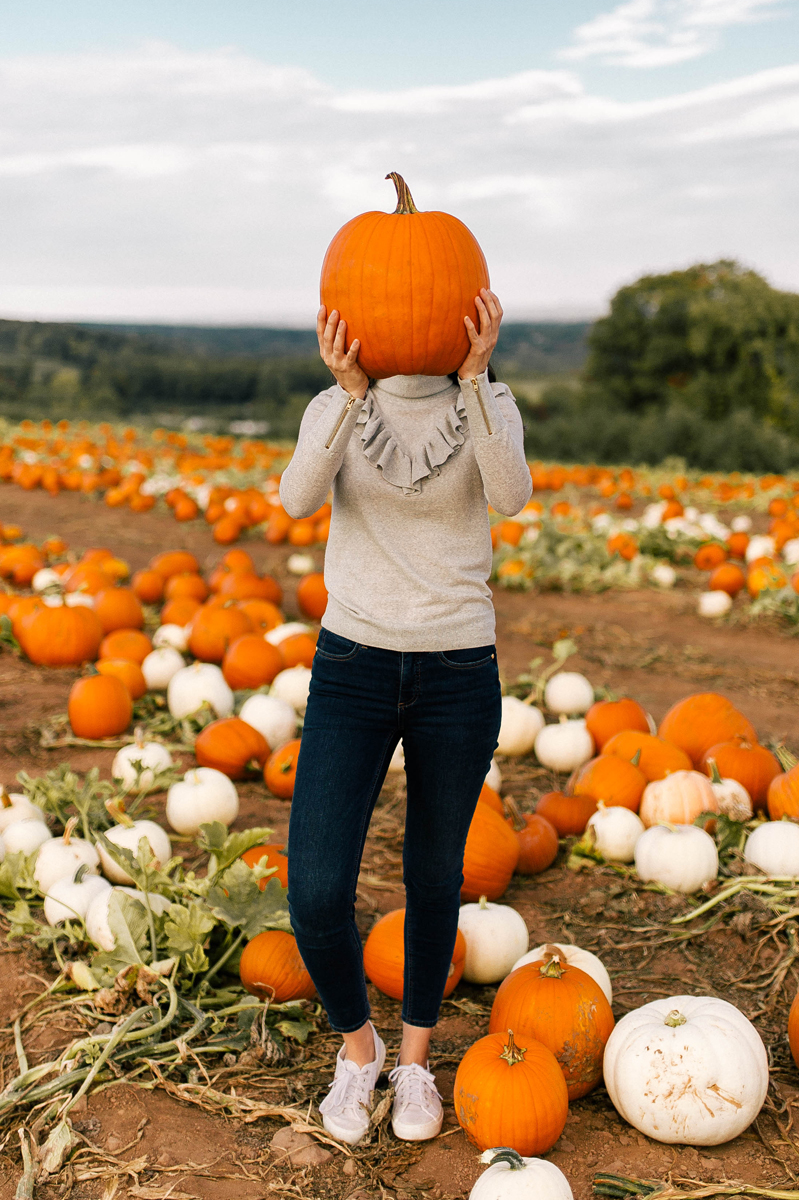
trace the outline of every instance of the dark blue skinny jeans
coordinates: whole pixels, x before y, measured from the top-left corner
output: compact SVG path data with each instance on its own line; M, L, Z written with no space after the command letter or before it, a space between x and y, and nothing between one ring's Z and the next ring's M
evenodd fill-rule
M356 886L369 822L394 749L403 740L407 780L407 807L403 859L406 900L403 1020L413 1026L432 1028L437 1022L457 933L465 840L497 740L501 715L501 694L494 646L439 652L399 652L362 645L322 629L316 651L293 796L288 845L288 892L291 920L299 949L335 1031L353 1032L369 1019L361 941L355 921Z

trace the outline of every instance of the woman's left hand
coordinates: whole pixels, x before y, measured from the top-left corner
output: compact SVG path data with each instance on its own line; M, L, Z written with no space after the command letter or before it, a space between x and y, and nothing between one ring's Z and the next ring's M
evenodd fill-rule
M487 288L482 288L475 301L480 323L479 333L469 315L464 317L464 322L471 345L469 353L458 370L459 377L463 379L471 379L485 372L497 342L503 311L497 296Z

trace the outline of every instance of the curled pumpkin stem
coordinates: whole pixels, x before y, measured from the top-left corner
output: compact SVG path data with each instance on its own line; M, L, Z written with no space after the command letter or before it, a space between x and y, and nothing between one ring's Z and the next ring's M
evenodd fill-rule
M395 172L391 172L384 178L392 180L396 188L398 201L394 214L407 215L414 214L419 211L416 207L409 189L402 176Z

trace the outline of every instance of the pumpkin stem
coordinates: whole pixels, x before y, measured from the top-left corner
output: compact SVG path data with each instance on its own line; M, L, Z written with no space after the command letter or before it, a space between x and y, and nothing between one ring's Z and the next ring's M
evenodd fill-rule
M397 193L398 203L395 210L395 214L405 215L414 214L418 212L407 184L402 177L396 172L391 172L384 178L393 180Z
M508 1030L508 1040L500 1057L504 1060L511 1066L523 1061L526 1054L526 1048L519 1047L515 1044L513 1031Z
M711 758L707 760L707 765L710 769L711 784L720 784L722 781L717 765L716 760Z
M512 796L502 797L503 804L510 816L514 830L520 833L525 827L525 823L518 807Z
M504 1162L509 1165L510 1170L525 1170L525 1163L522 1157L515 1149L508 1147L495 1147L485 1151L480 1157L480 1162L485 1164L492 1165L497 1163Z
M639 767L641 755L641 747L639 747L632 759L631 764L636 767Z
M550 944L545 947L544 960L540 970L542 976L553 978L560 978L564 973L564 967L562 961L562 952L555 946Z
M134 743L138 749L143 749L145 745L145 734L142 726L137 726L134 730Z
M78 822L78 816L73 816L67 821L63 835L63 841L65 845L70 846L71 836Z
M119 824L131 829L134 824L133 820L125 813L124 804L121 800L108 800L105 804L106 809L110 816Z
M488 906L487 897L486 895L481 895L479 898L479 908L482 910L486 910Z
M665 1019L665 1024L673 1029L687 1023L687 1019L680 1011L675 1009L670 1012Z
M4 786L0 786L0 805L3 808L7 808L12 807L12 802L6 789Z
M781 743L774 747L774 752L784 772L787 772L797 765L799 760Z

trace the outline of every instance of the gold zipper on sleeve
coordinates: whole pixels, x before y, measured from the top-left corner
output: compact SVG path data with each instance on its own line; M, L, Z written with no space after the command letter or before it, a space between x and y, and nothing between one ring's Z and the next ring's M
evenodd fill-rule
M358 398L354 396L350 395L346 404L330 437L325 446L326 449L330 449L346 417Z
M493 435L493 431L488 420L485 407L479 388L478 382L476 378L471 378L471 383L479 403L484 422L486 426L489 435Z

